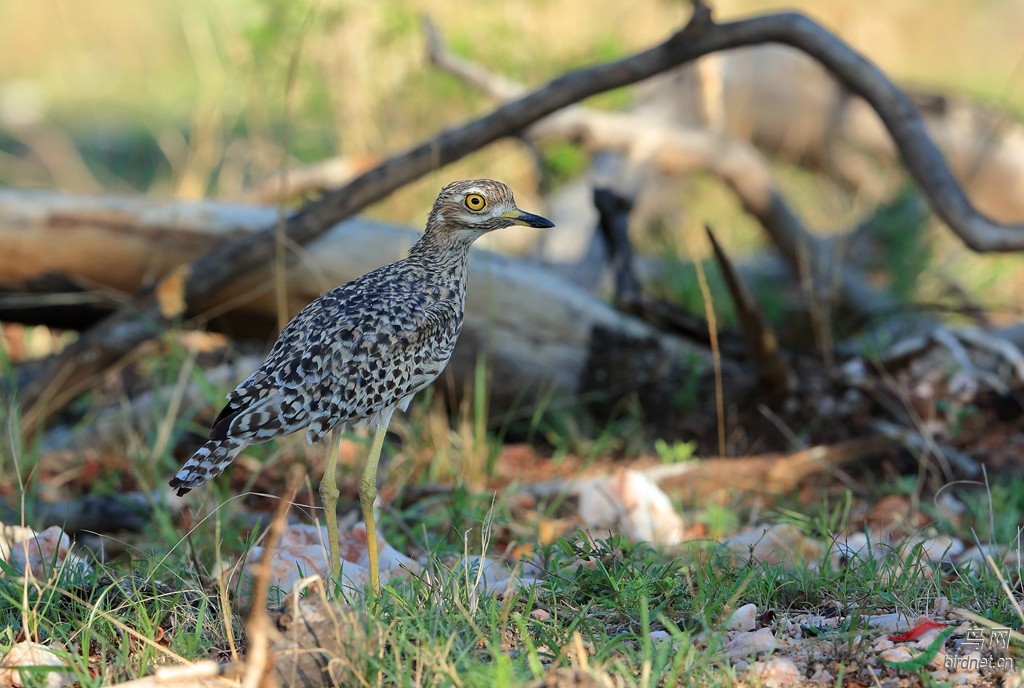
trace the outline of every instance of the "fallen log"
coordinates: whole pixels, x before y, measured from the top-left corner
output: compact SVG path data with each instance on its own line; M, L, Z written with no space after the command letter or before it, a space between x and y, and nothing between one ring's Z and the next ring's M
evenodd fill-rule
M539 399L582 398L597 402L634 391L651 419L669 422L676 414L669 401L696 376L699 388L710 388L711 356L702 344L659 332L655 327L615 310L582 288L532 263L478 250L473 254L465 327L450 367L456 392L472 377L479 355L485 355L490 378L491 401L497 410L531 405ZM0 190L0 243L9 249L0 254L0 289L21 293L50 275L92 286L102 293L132 294L227 239L254 233L273 222L276 209L209 202L191 203L110 197L76 197L56 193ZM287 305L291 315L322 292L403 256L419 235L411 229L356 218L337 225L296 252L287 275ZM219 331L271 341L277 331L276 297L266 271L256 271L189 306L185 316ZM741 390L745 384L737 366L725 361L723 374ZM7 307L0 298L0 319L21 320L25 309ZM34 320L45 320L45 302L31 309Z

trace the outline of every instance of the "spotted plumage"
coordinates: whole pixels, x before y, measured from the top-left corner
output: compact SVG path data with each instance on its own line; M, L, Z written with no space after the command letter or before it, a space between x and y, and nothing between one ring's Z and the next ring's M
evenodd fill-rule
M492 179L455 182L443 188L428 216L425 233L404 258L323 294L290 320L260 368L228 395L228 402L211 427L209 439L182 467L169 483L181 496L220 474L246 446L305 429L307 442L316 443L332 430L347 423L365 422L376 429L386 428L395 409L405 409L414 395L436 379L450 358L462 327L466 291L469 248L473 241L489 231L517 224L539 227L553 226L548 220L517 209L510 189Z

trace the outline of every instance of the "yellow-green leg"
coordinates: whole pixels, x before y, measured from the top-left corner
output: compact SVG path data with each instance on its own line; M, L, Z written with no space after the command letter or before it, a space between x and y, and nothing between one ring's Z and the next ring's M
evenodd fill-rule
M324 474L319 487L322 505L324 509L332 576L332 582L336 584L340 579L341 568L337 513L337 504L339 493L336 483L336 470L342 434L341 428L337 427L332 432Z
M384 439L387 430L386 426L375 429L370 452L364 472L359 484L359 495L366 528L369 568L371 586L375 596L379 596L380 592L379 569L379 556L377 543L376 528L373 505L377 495L376 482L377 469Z

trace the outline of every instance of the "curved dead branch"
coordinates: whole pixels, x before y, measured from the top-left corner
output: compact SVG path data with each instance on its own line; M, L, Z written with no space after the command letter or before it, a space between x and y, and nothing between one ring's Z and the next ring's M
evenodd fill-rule
M286 219L287 240L302 244L407 183L503 137L514 134L553 112L593 95L633 83L714 52L769 42L785 43L814 56L852 91L861 94L877 111L891 133L911 174L928 196L939 215L976 251L1016 250L1024 246L1022 227L1000 225L979 214L961 190L908 97L888 80L881 71L825 29L800 13L781 13L721 24L713 23L709 7L698 3L688 24L659 45L618 61L568 73L536 90L462 126L447 130L433 139L393 157ZM29 429L60 404L46 403L58 392L65 401L87 388L98 373L143 341L155 336L188 305L246 273L269 265L275 250L276 225L263 232L226 243L165 278L160 285L138 296L130 307L103 321L41 368L24 372L21 403L31 410L24 424Z
M780 43L799 49L817 60L848 89L864 98L879 115L897 146L906 167L923 192L934 210L969 247L978 252L1014 251L1024 248L1024 225L995 223L976 210L951 172L941 152L931 138L919 113L908 95L888 79L882 71L828 31L805 16L795 13L785 13L725 24L713 24L709 17L700 38L719 44L708 52L764 43ZM497 98L507 100L517 97L525 90L519 85L485 70L446 51L434 26L427 22L426 31L430 58L438 65ZM574 126L580 128L579 113L573 118L567 108L555 116L567 121L541 123L530 132L539 139ZM617 114L588 112L587 119L594 115L608 115L601 128L616 120ZM620 122L635 135L637 122ZM688 29L696 22L701 11L698 7Z

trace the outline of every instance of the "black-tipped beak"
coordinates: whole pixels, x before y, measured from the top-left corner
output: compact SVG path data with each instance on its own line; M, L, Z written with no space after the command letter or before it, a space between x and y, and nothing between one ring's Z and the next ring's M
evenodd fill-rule
M554 227L554 224L549 220L541 216L526 212L518 209L515 209L502 214L502 217L512 220L516 224L528 226L541 229Z

